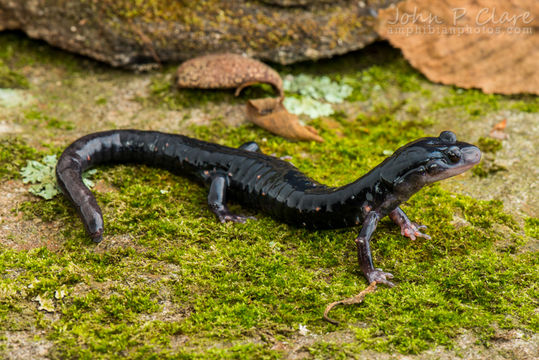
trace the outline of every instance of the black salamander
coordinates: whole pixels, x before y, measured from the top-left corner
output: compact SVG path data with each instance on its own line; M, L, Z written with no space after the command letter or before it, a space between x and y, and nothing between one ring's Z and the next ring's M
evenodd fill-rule
M380 219L387 215L400 227L403 235L413 239L417 237L431 238L420 231L425 227L409 220L399 206L425 185L462 173L479 162L482 153L476 146L457 141L455 134L449 131L442 132L439 137L426 137L412 142L402 147L376 167L356 181L342 187L328 187L309 178L288 162L263 154L256 143L249 142L236 149L178 135L152 131L124 130L113 130L90 134L75 141L61 155L56 168L57 181L63 192L76 208L88 233L96 243L102 240L104 225L101 210L91 192L82 182L81 173L94 165L108 163L140 163L167 169L175 173L192 176L209 185L208 204L220 221L244 222L248 217L231 213L226 206L227 199L232 199L242 204L265 212L277 219L300 226L316 229L330 229L354 226L362 226L356 241L360 267L369 282L376 281L392 286L392 275L373 266L369 242Z

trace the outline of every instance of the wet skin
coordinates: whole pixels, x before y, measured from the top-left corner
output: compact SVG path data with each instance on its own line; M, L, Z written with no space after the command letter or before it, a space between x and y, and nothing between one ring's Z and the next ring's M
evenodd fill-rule
M478 148L470 144L456 141L456 135L449 131L442 132L439 137L429 137L420 139L403 146L371 171L352 183L341 187L327 187L306 176L290 163L261 153L257 143L249 142L236 149L177 135L151 131L125 130L115 130L90 134L75 141L61 155L56 168L57 180L65 195L76 208L90 237L96 242L102 241L104 226L101 211L93 195L82 182L82 172L94 165L108 163L141 163L167 169L175 173L196 178L209 186L208 204L220 221L244 222L248 217L231 213L226 206L227 199L232 199L244 205L267 213L275 218L294 225L316 229L330 229L362 225L356 241L360 267L369 282L375 281L393 286L390 280L392 275L374 267L370 249L370 240L380 219L387 215L399 226L403 235L413 239L417 237L431 238L420 231L426 227L411 222L399 206L425 185L459 174L469 169L479 162L481 154Z

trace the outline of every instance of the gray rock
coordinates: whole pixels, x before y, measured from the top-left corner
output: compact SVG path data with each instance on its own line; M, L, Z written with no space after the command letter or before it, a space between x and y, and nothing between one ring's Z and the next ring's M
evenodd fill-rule
M250 1L246 0L220 1L216 0L187 1L171 0L150 0L141 2L108 0L28 0L24 1L0 0L0 30L19 29L27 33L30 37L42 39L55 46L117 66L131 67L140 69L163 62L176 62L204 54L218 52L234 52L282 64L328 57L359 49L378 38L374 28L376 10L399 0L350 1L346 0L325 1L281 0Z

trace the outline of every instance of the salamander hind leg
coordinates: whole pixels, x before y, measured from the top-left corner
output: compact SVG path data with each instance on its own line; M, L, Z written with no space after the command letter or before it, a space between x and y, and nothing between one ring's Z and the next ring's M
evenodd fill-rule
M256 142L252 141L251 142L247 142L241 145L239 148L240 149L248 151L257 152L261 152L260 147Z
M390 213L389 216L396 224L400 226L401 230L401 234L409 238L414 241L418 236L429 240L432 238L430 236L421 232L422 229L426 229L426 226L411 221L400 207L398 207Z
M212 178L209 192L208 197L208 204L211 210L218 218L221 223L228 221L243 223L248 219L255 219L254 217L250 216L239 215L231 213L225 203L226 199L226 189L228 181L226 174L215 174Z

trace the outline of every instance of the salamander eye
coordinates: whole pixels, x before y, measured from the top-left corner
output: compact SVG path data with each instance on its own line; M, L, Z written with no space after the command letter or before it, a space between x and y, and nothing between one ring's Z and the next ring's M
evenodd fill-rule
M461 160L461 152L459 148L455 146L456 147L451 147L446 153L446 154L451 162L455 163Z
M450 143L455 143L456 141L456 136L453 132L449 131L444 131L440 133L439 138L444 141Z
M417 170L418 175L423 176L426 174L426 170L424 166L420 166Z

